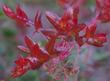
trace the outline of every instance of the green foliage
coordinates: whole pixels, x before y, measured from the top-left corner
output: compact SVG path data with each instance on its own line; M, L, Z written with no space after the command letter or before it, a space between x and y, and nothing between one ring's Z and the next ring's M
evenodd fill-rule
M3 36L7 38L14 37L16 35L16 31L12 29L8 28L4 28L2 32Z
M90 7L94 6L95 4L95 0L88 0L87 2L87 6Z
M0 17L4 16L2 9L0 7Z

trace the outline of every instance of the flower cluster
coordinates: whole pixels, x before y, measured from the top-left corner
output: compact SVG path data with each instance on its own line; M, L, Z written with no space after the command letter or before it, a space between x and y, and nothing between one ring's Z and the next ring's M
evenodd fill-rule
M99 13L97 17L97 19L98 19L102 22L109 22L110 20L110 8L109 10L110 4L110 0L104 0L106 1L102 0L96 0L97 8L98 13Z
M41 47L39 44L32 41L31 37L27 36L25 36L24 40L27 47L20 45L18 45L18 48L23 52L27 53L27 56L25 57L21 56L15 61L16 65L12 72L12 77L15 78L21 76L29 70L35 69L39 69L42 65L48 61L57 57L60 57L61 61L62 60L66 58L71 54L71 50L74 48L74 44L77 43L79 47L80 47L87 44L99 47L102 47L107 40L106 35L105 33L96 33L97 25L99 22L100 21L105 23L106 22L110 21L110 16L109 12L110 0L105 0L104 3L101 1L103 1L103 0L96 0L96 9L98 9L96 13L96 17L95 17L93 22L91 21L90 20L90 24L82 23L80 23L78 18L80 9L79 11L80 6L79 5L85 0L77 0L79 1L71 0L58 0L58 1L60 4L65 10L63 16L60 17L56 14L49 11L46 11L46 17L50 23L54 26L55 29L44 29L43 24L41 18L42 16L40 11L37 11L34 21L31 21L25 12L21 9L19 5L17 5L16 10L16 12L12 11L8 6L4 5L3 8L4 13L9 17L14 20L18 23L24 26L32 26L32 24L35 28L35 31L39 33L41 33L46 37L48 41L44 47ZM74 4L78 3L77 4L77 5ZM103 3L103 6L102 4L100 3Z

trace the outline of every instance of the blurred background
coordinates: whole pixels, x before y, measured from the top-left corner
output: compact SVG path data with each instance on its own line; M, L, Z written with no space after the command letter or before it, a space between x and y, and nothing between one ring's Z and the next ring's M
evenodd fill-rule
M51 27L50 23L46 20L45 15L45 11L51 11L57 13L60 17L63 13L63 9L58 5L57 0L0 0L0 81L5 81L3 80L10 81L57 81L55 80L43 70L42 69L38 70L30 71L21 77L18 78L13 80L14 79L7 80L9 76L11 70L14 65L14 61L17 57L17 55L21 53L17 48L16 48L18 44L23 44L23 35L25 34L29 34L29 32L33 29L28 28L27 29L23 29L21 26L17 25L14 21L10 19L6 16L5 15L2 10L2 5L5 4L7 5L14 10L17 4L20 4L21 8L27 13L30 19L34 20L34 18L36 14L37 9L41 10L43 12L42 16L43 15L42 21L44 21L44 26L49 26ZM110 81L110 39L109 41L110 35L109 36L110 30L110 23L106 23L108 24L99 24L98 27L97 32L104 32L108 33L108 41L105 45L104 47L96 48L98 47L89 46L91 47L86 47L86 46L82 48L82 52L80 56L81 60L81 61L79 64L80 68L80 72L78 76L78 81ZM85 0L85 1L84 5L81 5L80 10L80 17L79 15L80 22L84 22L88 23L94 15L95 13L93 12L95 8L95 0ZM39 40L39 37L34 37L35 40ZM73 54L75 54L74 51ZM26 30L28 29L28 31ZM72 57L71 59L73 59ZM72 79L71 81L73 81ZM84 60L85 59L87 60Z

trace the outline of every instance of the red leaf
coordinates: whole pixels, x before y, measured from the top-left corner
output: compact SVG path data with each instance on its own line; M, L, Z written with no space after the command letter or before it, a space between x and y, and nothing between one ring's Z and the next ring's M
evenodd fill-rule
M27 69L22 69L24 68L17 66L19 67L15 67L12 72L11 76L14 78L20 77L21 76L27 72Z
M11 76L14 78L20 77L21 76L25 73L30 69L29 62L30 61L26 58L23 58L21 55L18 60L15 61L16 65L17 65L13 70Z
M102 47L103 45L104 44L100 43L93 41L95 42L88 42L88 44L99 47Z
M56 37L49 39L49 40L45 47L50 56L54 56L53 57L57 56L57 52L54 47L55 46L56 38L58 37Z
M20 45L16 47L23 52L30 53L29 49L23 46Z
M15 61L16 65L20 66L24 66L28 64L29 60L21 56L18 58L19 59Z
M17 17L18 16L22 18L22 20L24 20L28 19L28 18L25 12L21 9L19 5L17 5L16 10Z
M110 20L110 14L107 12L110 12L110 9L109 11L105 11L105 13L103 10L104 13L101 12L98 16L97 19L101 21L103 23L109 22Z
M21 9L19 5L17 5L16 8L16 16L17 14L16 22L22 26L26 26L24 25L28 26L27 22L29 21L27 16L25 12Z
M93 39L96 29L96 24L95 24L91 25L91 26L86 28L86 32L85 37L87 38L91 38L92 37Z
M97 17L97 19L101 21L103 23L109 22L110 20L110 13L109 15L110 9L110 0L96 0L97 10L99 14Z
M43 50L41 50L38 44L35 44L32 51L32 56L38 57L36 58L42 63L47 62L45 61L49 60L49 56L48 53Z
M39 61L35 62L30 62L31 68L32 70L39 69L42 65L43 64Z
M94 24L90 26L89 30L91 33L95 33L96 29L96 24Z
M6 15L11 18L14 19L16 18L16 15L7 5L3 5L3 10Z
M95 40L96 38L98 42L99 41L101 43L107 42L106 36L107 35L103 33L101 34L96 34L94 37Z
M82 23L83 24L74 25L73 28L72 28L74 33L77 34L81 31L86 27L86 24Z
M69 21L71 17L69 13L67 12L64 13L64 14L59 21L58 21L60 26L58 27L61 29L65 31L69 30L70 29L69 26L70 26Z
M78 17L79 11L79 7L75 7L73 10L73 15L72 13L73 17L72 20L74 25L77 25L78 23Z
M83 24L78 24L78 31L79 31L83 30L86 26L86 24L82 23Z
M103 46L103 42L104 43L107 41L106 34L105 34L101 33L103 34L98 34L94 35L94 38L93 36L92 41L87 41L87 43L95 46L102 47Z
M51 30L43 30L41 31L43 34L44 35L49 39L55 37L56 35L55 31Z
M33 50L33 46L36 44L27 36L25 36L25 42L27 46L30 50Z
M69 20L70 20L71 16L69 12L67 11L66 11L60 20L61 21L65 23L66 22Z
M102 8L101 1L102 0L98 1L100 0L96 0L96 5L97 9L101 9Z
M35 21L34 22L36 31L40 30L38 29L42 27L41 16L41 12L39 11L38 10L35 17Z
M55 27L57 31L62 31L60 27L59 21L60 19L58 16L53 13L49 12L46 12L46 16L50 23Z
M78 44L80 46L84 45L85 42L83 41L83 37L76 36L75 39L75 40Z
M19 5L16 7L16 13L11 10L10 8L5 5L4 4L3 9L4 13L9 17L15 20L17 24L21 25L22 26L28 26L27 21L28 23L28 18L25 12L21 9Z

